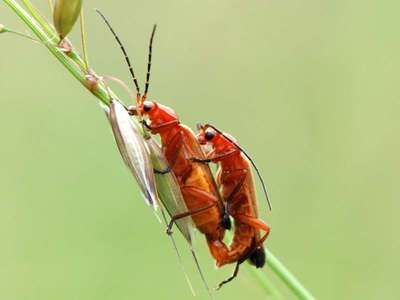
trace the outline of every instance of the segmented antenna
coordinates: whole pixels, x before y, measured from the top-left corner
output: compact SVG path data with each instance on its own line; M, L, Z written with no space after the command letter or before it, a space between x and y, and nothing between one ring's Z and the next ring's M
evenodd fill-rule
M146 81L145 86L145 90L142 99L143 102L147 97L148 90L149 86L150 74L151 69L152 51L152 46L155 33L157 26L157 24L154 24L150 39L149 46L148 62L147 69Z
M137 92L137 98L140 98L140 90L138 82L134 73L133 68L127 53L120 39L113 28L110 23L101 11L97 9L94 10L101 16L107 26L110 30L120 47L123 53L131 75Z
M272 210L271 202L270 202L267 191L266 185L262 176L253 159L247 154L245 150L234 141L223 133L223 132L218 129L214 126L210 124L208 124L204 125L210 127L220 134L239 149L249 160L253 166L258 176L262 186L263 191L265 195L268 205L269 209Z

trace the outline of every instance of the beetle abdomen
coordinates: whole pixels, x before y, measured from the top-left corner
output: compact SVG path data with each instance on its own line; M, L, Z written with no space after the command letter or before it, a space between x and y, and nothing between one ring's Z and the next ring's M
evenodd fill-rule
M250 256L248 260L249 261L251 265L253 265L257 268L261 268L265 265L266 259L265 249L263 247L259 247L255 249L255 250Z

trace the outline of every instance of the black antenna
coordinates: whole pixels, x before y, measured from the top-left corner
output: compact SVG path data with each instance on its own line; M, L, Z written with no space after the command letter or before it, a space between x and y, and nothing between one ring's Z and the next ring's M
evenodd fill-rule
M127 53L120 39L112 27L110 23L100 10L96 9L94 10L99 14L106 24L110 30L120 47L123 53L131 75L136 88L138 98L139 96L140 98L140 90L139 85L134 73L133 68Z
M155 33L157 26L157 24L154 24L150 39L149 46L148 62L147 69L146 81L145 86L145 90L142 98L143 98L144 101L147 97L148 90L149 86L150 74L151 69L152 51L152 46Z
M214 126L210 124L206 124L205 126L208 126L215 130L216 132L220 134L239 149L249 160L253 166L257 174L262 185L263 191L265 195L268 205L270 210L272 210L271 202L270 202L267 191L266 185L261 174L254 161L246 152L242 147L237 144L237 143L227 136L221 131Z

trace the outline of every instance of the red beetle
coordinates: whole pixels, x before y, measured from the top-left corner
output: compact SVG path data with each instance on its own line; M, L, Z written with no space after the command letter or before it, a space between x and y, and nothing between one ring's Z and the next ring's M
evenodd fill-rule
M177 177L186 205L190 211L173 217L168 230L169 234L174 221L186 217L191 216L198 230L205 235L211 253L218 263L227 255L228 249L223 241L224 233L225 229L230 227L229 221L229 217L224 214L224 206L211 172L209 167L204 164L199 164L191 160L192 157L206 159L193 131L188 127L180 123L178 118L174 111L168 107L160 104L154 101L143 101L139 107L132 107L128 110L135 116L138 112L147 118L150 122L146 123L146 127L150 130L152 134L159 134L161 138L161 143L163 152L170 166L167 170L158 170L158 172L167 172L172 171Z
M259 219L258 208L255 192L251 164L255 165L251 159L231 136L219 130L210 124L198 125L199 134L198 139L201 145L210 144L212 149L207 155L207 159L203 159L198 157L193 157L193 161L203 163L207 163L211 162L220 164L217 173L217 182L221 189L223 198L226 204L228 214L234 219L234 235L232 243L230 244L228 253L216 263L220 266L235 262L237 263L234 273L229 279L221 283L219 287L233 279L238 273L240 264L248 259L255 267L260 268L264 266L265 262L265 252L263 247L263 243L270 233L270 227ZM264 182L260 176L265 193L267 195ZM261 236L261 231L265 232ZM259 175L258 169L256 170Z

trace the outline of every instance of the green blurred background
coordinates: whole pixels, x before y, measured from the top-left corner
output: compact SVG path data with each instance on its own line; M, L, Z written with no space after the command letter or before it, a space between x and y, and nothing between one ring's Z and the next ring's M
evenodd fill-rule
M93 10L98 7L106 13L126 44L142 83L145 74L148 40L153 22L159 25L154 47L154 59L150 95L177 110L185 124L193 126L199 121L210 121L234 135L254 157L268 182L274 207L273 213L263 213L273 229L267 245L319 299L399 299L400 240L398 234L400 145L398 141L400 105L399 79L400 75L399 1L271 1L208 0L204 1L101 1L85 1L91 66L100 74L109 74L128 80L128 73L119 50L111 36ZM0 150L0 300L85 299L192 299L164 229L141 199L136 185L122 163L106 120L94 97L84 90L44 48L12 35L0 35L1 104L0 135L2 140ZM268 299L248 271L243 271L240 278L217 294L217 299ZM198 236L197 247L209 281L213 285L229 274L233 268L215 269L202 237ZM28 30L4 4L0 3L0 22L20 31ZM179 244L200 300L206 296L183 242L180 238ZM265 270L287 299L295 299L266 267ZM49 17L47 1L34 1ZM260 208L266 212L266 205L259 192ZM79 42L78 31L76 27L71 40Z

